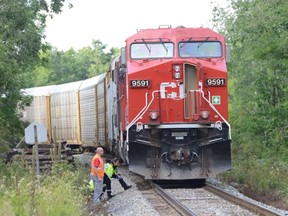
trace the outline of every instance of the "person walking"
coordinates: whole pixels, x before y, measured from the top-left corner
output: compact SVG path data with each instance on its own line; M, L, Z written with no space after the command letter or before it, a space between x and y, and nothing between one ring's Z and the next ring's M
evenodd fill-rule
M121 185L124 189L125 190L129 189L133 186L131 185L128 186L120 174L118 174L118 167L120 164L120 159L117 158L115 159L109 163L107 165L105 169L105 172L109 178L114 178L118 180Z
M98 147L96 150L96 154L94 156L91 161L91 170L90 177L93 181L94 185L93 202L93 203L97 204L101 202L100 199L100 198L102 191L103 186L104 170L104 163L102 157L102 156L104 153L104 151L102 147Z

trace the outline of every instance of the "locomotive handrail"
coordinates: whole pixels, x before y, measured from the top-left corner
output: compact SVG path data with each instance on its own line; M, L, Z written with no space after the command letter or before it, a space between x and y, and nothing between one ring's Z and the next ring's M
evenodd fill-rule
M143 111L144 111L148 104L148 92L146 92L145 97L145 105L142 110L138 113L130 123L130 124L127 125L126 130L127 132L131 126L141 117L139 116ZM138 119L138 115L139 117Z
M152 98L150 102L149 103L148 105L148 92L146 92L145 97L145 106L143 108L127 126L126 128L127 134L126 140L127 142L129 137L128 135L130 127L134 124L135 124L135 122L141 118L150 106L154 100L155 96L154 97L154 93L163 91L166 92L166 90L156 90L152 92Z
M204 95L204 94L203 90L190 90L190 92L199 92L204 100L208 103L211 108L216 112L227 125L229 129L229 139L231 139L231 127L227 120L221 115L215 107Z

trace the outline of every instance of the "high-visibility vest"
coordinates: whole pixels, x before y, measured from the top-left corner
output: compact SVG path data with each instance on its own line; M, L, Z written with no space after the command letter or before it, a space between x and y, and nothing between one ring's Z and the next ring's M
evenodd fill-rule
M104 175L104 163L102 158L97 154L92 158L91 165L91 174L95 176L97 176L95 172L95 169L93 168L94 166L94 162L98 157L100 161L97 172L98 172L98 177L102 177L103 179Z
M116 175L118 171L116 166L115 168L112 164L108 163L106 164L105 165L105 172L110 179L114 173Z
M105 172L110 179L114 173L114 169L112 164L108 163L106 164L105 165Z
M94 181L91 179L89 182L88 187L90 191L94 191Z

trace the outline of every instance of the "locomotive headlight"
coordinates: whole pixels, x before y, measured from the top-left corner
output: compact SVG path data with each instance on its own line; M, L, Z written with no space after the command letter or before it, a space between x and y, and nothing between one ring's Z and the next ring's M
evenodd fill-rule
M179 66L181 65L174 65L174 71L176 72L180 72L181 67Z
M202 111L201 114L202 119L208 119L209 115L209 112L207 111Z
M182 77L182 70L181 65L173 65L173 78L176 79L181 79Z
M175 72L174 75L175 78L178 79L182 76L181 75L180 72Z
M158 118L158 114L155 112L151 112L150 115L149 115L152 120L156 120Z

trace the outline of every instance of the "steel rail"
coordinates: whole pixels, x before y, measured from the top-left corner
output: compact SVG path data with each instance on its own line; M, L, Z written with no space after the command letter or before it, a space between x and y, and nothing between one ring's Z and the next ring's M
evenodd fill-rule
M271 209L269 209L256 203L236 196L224 190L213 185L206 181L206 185L204 188L208 191L226 200L242 207L243 208L247 209L252 212L258 214L256 215L271 216L281 216L282 214Z
M183 205L178 201L172 197L160 187L157 184L153 183L150 182L150 186L154 189L154 191L158 194L177 211L180 215L187 216L196 216L196 214L191 211Z

